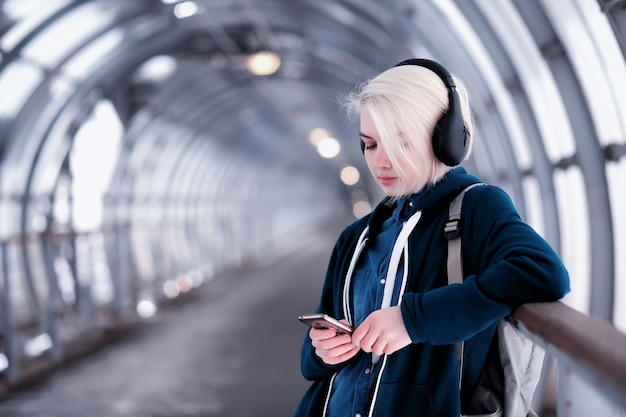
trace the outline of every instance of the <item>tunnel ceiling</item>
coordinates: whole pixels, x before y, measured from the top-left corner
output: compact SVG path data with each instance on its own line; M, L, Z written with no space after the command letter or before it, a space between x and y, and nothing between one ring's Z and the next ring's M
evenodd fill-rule
M296 225L308 216L324 218L338 210L373 206L381 195L368 177L358 146L356 123L345 119L340 100L357 84L408 57L430 57L443 63L469 87L478 132L473 156L466 166L485 180L507 188L524 216L552 243L591 290L591 300L572 301L604 318L613 316L612 294L619 276L626 276L615 255L626 250L626 224L615 214L626 210L620 179L625 177L626 92L626 10L623 1L563 0L428 0L223 0L168 1L150 0L0 0L0 147L2 158L0 232L4 240L52 230L79 229L58 206L71 195L81 149L114 143L118 152L107 166L109 181L103 185L101 222L83 227L123 226L151 228L166 216L175 216L186 227L197 223L228 236L251 240L237 221L269 234L256 218L293 219ZM270 75L255 75L245 64L259 52L278 55L281 65ZM321 158L310 137L321 128L342 146L335 158ZM341 182L339 172L348 165L362 173L356 183ZM103 150L84 170L94 169L106 156ZM279 203L294 210L272 211ZM207 242L214 250L221 243ZM85 131L93 134L85 144Z

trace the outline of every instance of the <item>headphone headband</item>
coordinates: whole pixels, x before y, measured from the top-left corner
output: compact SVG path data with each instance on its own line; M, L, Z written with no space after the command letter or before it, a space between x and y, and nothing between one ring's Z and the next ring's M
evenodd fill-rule
M426 59L420 59L414 58L405 60L399 63L394 66L395 67L406 65L411 65L424 67L430 70L438 75L449 89L456 88L456 85L452 76L445 67L438 63L434 61Z

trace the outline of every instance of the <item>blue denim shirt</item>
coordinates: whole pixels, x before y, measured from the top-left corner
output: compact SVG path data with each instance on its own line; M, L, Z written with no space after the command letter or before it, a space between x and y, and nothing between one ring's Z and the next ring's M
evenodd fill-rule
M370 313L380 308L384 294L385 280L393 247L405 221L413 214L416 201L425 193L421 192L406 198L400 198L392 216L385 220L381 230L377 236L371 236L366 249L361 256L353 274L352 283L352 298L354 307L353 320L354 328L358 327ZM328 407L328 417L346 417L351 416L358 417L367 415L370 398L382 361L378 361L376 365L372 365L372 355L361 352L338 373L333 384L333 391ZM391 305L397 305L403 272L403 262L399 263Z

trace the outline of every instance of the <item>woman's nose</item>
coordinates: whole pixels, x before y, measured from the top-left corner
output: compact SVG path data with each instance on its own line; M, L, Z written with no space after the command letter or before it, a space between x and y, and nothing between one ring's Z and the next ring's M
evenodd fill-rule
M391 163L387 154L383 151L378 151L376 157L376 165L381 168L389 168L391 167Z

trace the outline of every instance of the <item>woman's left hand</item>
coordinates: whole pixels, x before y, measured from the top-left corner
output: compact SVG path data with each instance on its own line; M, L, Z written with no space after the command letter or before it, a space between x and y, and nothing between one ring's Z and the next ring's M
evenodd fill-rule
M411 343L411 339L404 324L401 311L399 306L394 306L372 312L352 334L352 343L366 352L372 352L377 355L387 354L391 354L405 347Z

